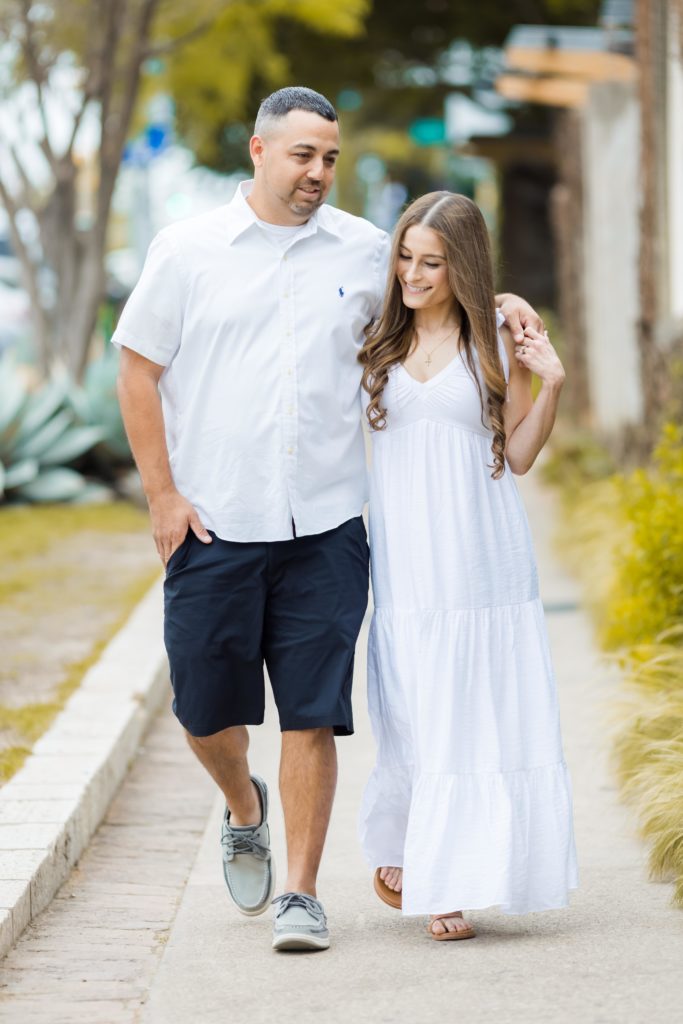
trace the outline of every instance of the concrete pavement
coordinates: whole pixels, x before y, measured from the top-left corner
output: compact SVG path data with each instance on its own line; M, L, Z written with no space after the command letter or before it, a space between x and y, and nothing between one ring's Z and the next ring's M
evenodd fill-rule
M105 973L106 960L82 952L81 979L93 999L99 976L108 979L97 1012L80 1013L71 987L69 1016L58 1015L60 985L56 982L67 961L54 940L55 913L62 936L84 927L83 915L70 914L73 899L58 901L30 929L4 963L1 1020L169 1024L260 1023L439 1022L464 1017L477 1021L603 1024L679 1020L683 999L683 915L669 906L671 887L646 882L645 849L634 836L634 821L619 803L607 762L609 721L618 693L618 679L599 662L585 615L578 609L576 587L561 569L549 543L554 521L553 504L532 477L521 481L534 532L561 699L566 754L573 776L581 885L568 910L517 918L489 911L471 915L480 934L473 942L443 944L428 939L421 919L403 919L376 899L355 838L357 806L374 755L364 708L363 652L366 632L360 640L356 689L356 737L339 741L340 782L318 890L328 912L333 944L329 951L317 954L275 954L270 948L270 914L253 920L241 917L230 904L222 881L218 840L220 802L214 802L192 869L184 889L174 861L173 884L181 902L177 913L158 911L154 956L146 955L150 939L133 926L125 948L144 963L132 988L116 990L115 970ZM264 727L253 731L251 764L269 780L273 796L272 829L276 859L284 873L283 831L276 789L279 740L272 704ZM167 830L157 817L158 839L139 852L141 879L164 885L164 846L180 823L177 801ZM42 1002L31 996L32 957L43 942L52 953L43 973ZM186 792L187 758L183 752L176 782L180 796ZM135 829L117 842L136 844ZM78 903L78 872L69 883ZM193 782L194 799L207 790ZM187 857L187 829L182 844Z

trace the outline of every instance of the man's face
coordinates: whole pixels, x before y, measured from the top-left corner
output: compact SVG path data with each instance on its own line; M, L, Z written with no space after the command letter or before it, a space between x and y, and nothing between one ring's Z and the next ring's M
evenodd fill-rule
M255 168L255 179L273 214L282 218L284 223L304 223L324 201L334 181L336 160L339 154L339 125L311 112L295 110L275 122L271 131L265 137L253 136L250 148Z

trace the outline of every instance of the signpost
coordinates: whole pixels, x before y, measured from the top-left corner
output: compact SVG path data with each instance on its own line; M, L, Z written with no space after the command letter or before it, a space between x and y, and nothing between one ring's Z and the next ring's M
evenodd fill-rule
M433 118L419 118L413 121L409 127L409 136L414 143L420 146L438 146L443 145L446 141L446 131L444 119L432 117Z

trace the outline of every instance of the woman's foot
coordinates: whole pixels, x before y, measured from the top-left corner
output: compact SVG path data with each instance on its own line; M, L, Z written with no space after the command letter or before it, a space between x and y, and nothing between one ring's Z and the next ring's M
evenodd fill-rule
M395 867L381 867L376 869L373 880L373 886L377 895L384 903L393 908L400 910L402 907L402 869Z
M386 886L396 892L402 892L402 868L396 867L382 867L379 871L379 876Z
M430 935L436 940L463 939L474 937L475 933L471 924L463 919L462 911L445 914L431 915L429 925L427 929Z

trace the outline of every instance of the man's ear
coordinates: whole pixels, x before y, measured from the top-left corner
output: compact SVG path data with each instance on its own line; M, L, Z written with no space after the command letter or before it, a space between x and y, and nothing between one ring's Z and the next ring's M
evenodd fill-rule
M264 140L259 136L255 135L250 139L249 150L252 161L255 167L259 167L263 165L265 145Z

